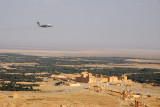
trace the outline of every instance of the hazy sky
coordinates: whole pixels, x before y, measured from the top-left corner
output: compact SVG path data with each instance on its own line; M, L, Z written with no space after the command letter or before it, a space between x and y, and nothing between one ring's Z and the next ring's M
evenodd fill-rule
M53 49L57 48L78 49L82 48L89 49L141 49L156 50L160 50L160 0L0 0L0 48L21 47L53 48ZM53 24L53 28L39 28L36 22L38 21L42 24L46 24L48 23Z

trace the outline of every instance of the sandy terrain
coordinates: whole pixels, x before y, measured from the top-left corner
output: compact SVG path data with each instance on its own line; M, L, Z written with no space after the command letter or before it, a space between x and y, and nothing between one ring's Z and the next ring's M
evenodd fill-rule
M133 62L141 62L154 63L160 63L160 60L150 60L138 59L126 59L126 61Z
M85 90L86 91L79 91L67 93L46 93L48 92L42 93L22 92L19 92L18 94L18 98L11 98L7 96L12 96L13 92L1 92L0 95L1 95L0 102L0 106L3 107L60 107L60 105L69 105L67 106L73 107L120 107L122 102L121 101L118 97L118 99L112 96L105 94L100 94L93 92Z
M146 51L140 50L142 51L138 50L110 50L112 49L108 50L81 50L65 51L61 51L45 50L31 50L15 49L0 49L0 53L19 53L27 55L31 55L44 56L88 56L86 57L92 56L103 57L101 56L106 57L110 56L123 57L132 57L147 58L151 58L160 59L160 51Z
M81 86L74 87L66 86L54 86L54 83L58 82L48 78L49 79L45 78L43 82L39 83L40 85L41 86L36 88L43 90L39 92L24 92L20 91L16 96L15 92L7 91L0 91L0 107L132 107L134 106L130 106L131 102L131 101L120 99L122 98L107 93L105 92L100 93L89 90L88 91L89 84L87 83L81 83ZM121 51L117 51L113 50L109 51L59 51L54 51L32 50L14 50L0 49L0 53L19 53L31 55L56 56L121 56L149 58L159 58L160 60L160 52L156 51L155 52L147 51L126 51L128 50ZM144 95L149 95L152 97L148 97L141 99L148 107L160 107L160 87L154 87L147 84L132 83L132 87L119 86L111 85L107 87L108 89L122 91L126 89L131 90L135 93L140 93ZM147 68L155 68L160 69L160 66L157 64L137 64L136 62L150 62L154 60L138 60L133 59L129 60L132 61L136 63L124 64L120 64L98 65L84 65L82 66L112 67L126 67ZM31 64L32 67L35 64ZM9 66L7 65L3 65L7 67ZM63 66L67 66L69 65L65 65ZM25 65L28 66L28 64ZM153 62L156 63L158 62Z
M133 106L129 105L135 101L125 100L121 99L120 96L116 96L109 94L106 92L99 93L88 89L89 83L81 83L80 82L81 86L71 86L54 86L54 83L59 82L56 80L54 80L50 78L44 78L44 82L40 83L41 84L39 88L37 88L43 90L39 92L24 92L20 91L18 92L4 91L0 91L0 107L131 107ZM132 87L109 85L107 89L112 90L117 90L121 92L127 88L128 90L132 90L133 93L140 93L144 95L149 95L153 97L145 98L145 97L141 100L149 107L159 107L160 105L160 99L158 99L160 95L160 87L154 87L148 84L131 83Z
M99 93L92 91L88 90L87 88L89 84L86 84L82 83L80 87L59 86L54 86L54 83L57 82L50 79L45 78L44 81L48 81L42 83L43 85L38 88L42 90L41 92L18 92L18 98L12 98L12 96L14 97L15 92L7 91L9 92L0 91L0 107L60 107L62 106L60 105L65 105L61 107L106 107L124 107L126 106L124 105L129 103L125 102L119 98L117 98L113 96L107 94Z

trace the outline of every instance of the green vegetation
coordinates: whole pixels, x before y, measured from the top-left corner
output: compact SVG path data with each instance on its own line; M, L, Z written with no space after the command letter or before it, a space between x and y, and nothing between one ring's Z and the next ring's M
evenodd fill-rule
M4 81L19 82L39 82L44 81L40 78L36 78L35 75L28 75L14 74L10 74L0 73L0 79L2 79Z
M33 89L33 86L40 86L37 84L26 84L28 85L22 84L16 84L13 82L9 83L4 83L0 84L2 85L0 88L0 90L5 91L39 91L41 90Z
M104 68L102 69L96 68L92 70L91 68L83 68L88 70L87 71L87 72L95 74L101 74L109 76L123 76L121 75L126 74L128 75L128 79L131 79L133 81L143 83L154 83L154 85L160 85L160 72L159 74L160 70L158 69L150 69L146 68L142 69L134 68L120 68L114 67L116 68ZM56 70L60 71L58 70L60 69L61 71L61 72L70 74L71 73L80 73L84 70L82 69L76 69L73 67L62 67Z
M131 79L134 81L144 83L153 83L157 85L160 85L160 81L158 77L159 76L158 72L160 72L160 70L156 69L149 69L143 68L145 69L131 68L123 68L117 67L111 68L103 67L105 68L91 67L87 67L83 66L83 65L88 64L110 64L108 63L117 64L134 63L136 62L130 62L125 60L128 59L133 59L135 58L121 57L47 57L33 56L17 54L7 53L0 53L0 77L1 81L11 81L11 83L18 82L39 82L43 80L43 79L39 77L49 77L53 74L68 73L72 74L75 73L80 73L84 71L85 71L96 74L101 74L111 76L120 76L124 74L127 74L129 79ZM8 69L4 67L1 64L4 63L2 64L9 63L34 63L36 64L31 66L27 65L15 65L13 64L8 67L12 68L14 69ZM158 64L160 63L146 62L138 62L136 63L145 64ZM73 67L58 66L61 65L73 65ZM30 75L26 75L26 73L33 73ZM82 65L82 66L81 67L75 65ZM19 88L19 90L24 90L21 88ZM11 85L7 85L8 88ZM44 72L48 74L43 74ZM3 84L3 88L5 87ZM17 73L17 74L13 74L15 73Z
M129 78L134 81L136 81L142 83L153 83L151 84L160 86L160 73L150 73L144 74L146 73L142 73L140 74L136 74L128 75L128 79Z
M156 69L150 69L144 68L144 69L130 68L118 68L116 67L111 69L109 68L100 69L88 70L88 71L93 73L96 74L101 74L111 76L120 76L124 74L129 74L127 75L132 74L134 73L135 75L138 74L152 74L158 72L160 72L160 70Z

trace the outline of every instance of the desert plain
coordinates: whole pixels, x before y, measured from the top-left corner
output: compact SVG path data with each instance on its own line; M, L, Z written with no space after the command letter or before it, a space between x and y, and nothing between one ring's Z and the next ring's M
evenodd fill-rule
M120 96L113 93L110 93L106 91L100 92L95 91L89 89L90 83L80 83L80 86L55 86L54 84L60 81L54 80L52 79L54 78L44 78L40 85L40 86L36 88L42 90L40 91L0 91L0 107L136 107L135 105L135 99L133 100L125 100ZM104 56L104 57L108 56L129 57L148 58L147 60L135 59L126 59L129 61L135 62L135 64L134 63L130 64L119 64L99 65L87 64L83 66L90 67L96 67L94 66L101 67L123 67L144 68L149 68L160 69L160 65L158 64L137 64L136 62L150 62L159 63L160 61L160 52L158 51L153 51L155 52L150 51L146 52L147 51L127 51L129 50L123 51L114 51L116 50L108 51L91 51L93 50L85 51L54 51L32 50L28 50L4 49L0 49L0 53L20 53L26 55L35 55L44 57L53 56L59 57L66 56ZM142 99L138 98L136 100L145 103L145 107L160 107L160 87L158 86L153 86L149 84L146 84L131 82L125 84L132 84L132 86L131 87L121 86L109 85L106 90L112 90L116 92L117 90L121 92L125 90L132 90L133 93L139 93L144 95L144 97L140 98ZM10 65L2 65L7 68ZM60 65L63 66L73 66L71 65ZM30 66L34 65L34 63L33 62Z

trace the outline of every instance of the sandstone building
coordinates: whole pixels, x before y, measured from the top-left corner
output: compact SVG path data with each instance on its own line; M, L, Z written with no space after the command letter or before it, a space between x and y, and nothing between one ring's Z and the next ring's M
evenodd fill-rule
M114 82L123 81L127 81L127 76L124 76L124 75L120 77L114 76L107 76L95 74L90 73L86 72L83 72L79 75L81 76L76 77L76 81L78 82L91 83L95 83L110 82Z

